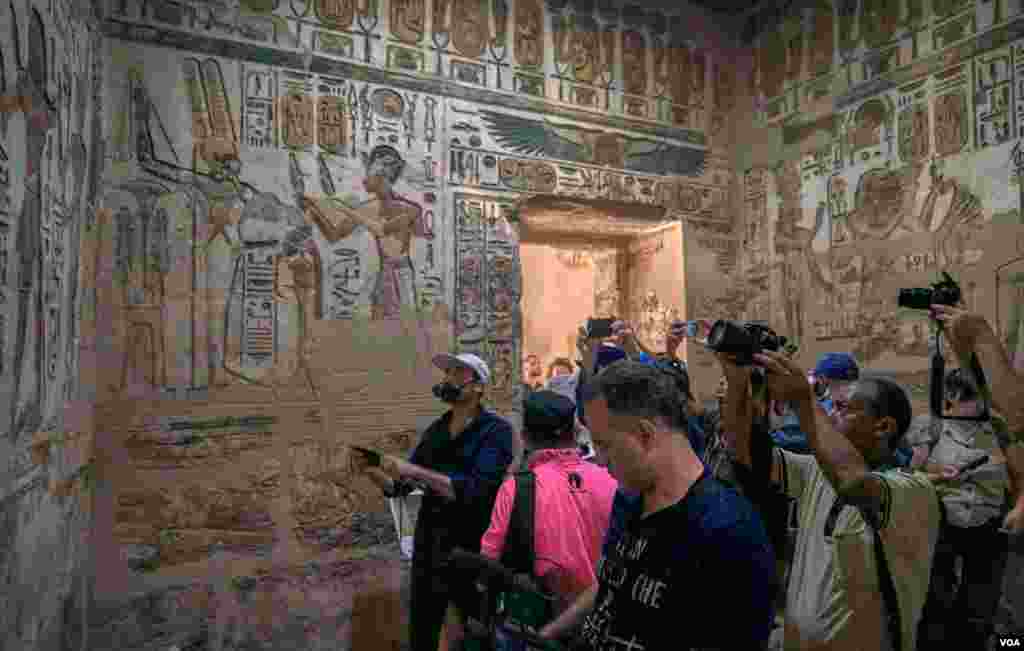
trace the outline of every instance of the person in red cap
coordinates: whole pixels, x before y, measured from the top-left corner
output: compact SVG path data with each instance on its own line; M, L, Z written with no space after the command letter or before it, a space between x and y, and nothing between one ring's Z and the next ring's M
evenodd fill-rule
M445 567L452 550L458 547L475 552L488 525L496 494L515 455L515 433L508 422L483 406L482 399L491 375L487 364L475 354L440 354L433 359L434 365L444 372L444 381L433 387L434 396L452 407L426 429L408 461L394 456L384 456L379 466L371 467L368 460L358 456L353 459L358 469L365 471L388 497L405 496L418 486L424 491L414 534L409 627L411 651L436 651L447 605L450 600L460 601L453 593L459 587L450 584Z

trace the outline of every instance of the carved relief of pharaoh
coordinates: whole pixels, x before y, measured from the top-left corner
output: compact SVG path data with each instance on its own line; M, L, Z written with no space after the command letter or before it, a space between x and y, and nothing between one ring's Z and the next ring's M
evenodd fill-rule
M848 217L848 225L853 232L863 237L875 239L884 239L890 236L895 228L900 224L902 215L904 174L884 169L872 169L862 176L855 197L855 209Z
M417 44L423 36L424 27L425 0L391 0L391 32L399 41L410 44Z
M966 143L967 139L966 118L966 98L963 93L957 92L941 96L935 100L935 138L936 152L941 156L958 153Z
M626 93L636 95L646 95L648 91L647 58L647 47L644 35L637 31L628 31L623 34L623 71Z
M541 0L518 0L515 4L515 56L518 63L523 66L541 66L543 62L543 38L544 16Z
M489 38L484 4L478 0L452 0L454 3L452 17L453 22L451 29L452 42L461 55L470 58L479 58L482 54Z

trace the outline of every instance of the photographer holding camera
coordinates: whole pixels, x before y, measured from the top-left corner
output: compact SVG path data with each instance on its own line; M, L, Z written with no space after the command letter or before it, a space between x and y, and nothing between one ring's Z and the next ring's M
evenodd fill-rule
M940 418L930 415L916 419L907 438L915 447L915 467L923 467L936 484L944 509L927 601L919 634L921 645L952 642L956 648L981 649L992 632L992 621L998 607L1008 552L1007 538L999 530L1006 514L1008 481L1007 468L1001 451L1009 444L1004 430L983 416L978 387L965 370L957 368L946 372L944 394L953 418ZM957 581L956 563L962 562L961 580Z
M1024 436L1024 379L1014 371L1006 354L996 335L983 317L952 305L932 304L930 308L932 317L943 324L949 342L962 363L975 355L985 376L992 403L1002 416L1009 438L1005 453L1015 504L1004 519L1003 528L1011 534L1024 534Z
M736 436L737 461L764 475L798 503L800 521L786 602L784 648L914 651L916 632L925 600L939 525L939 503L934 487L923 474L913 474L893 468L893 454L911 422L911 405L903 388L884 378L860 379L853 388L848 402L827 416L817 404L805 371L784 355L755 344L750 351L721 346L717 356L728 379L727 410L723 415L726 429ZM763 368L768 397L795 402L814 455L793 454L773 447L763 418L754 419L751 379L753 363Z

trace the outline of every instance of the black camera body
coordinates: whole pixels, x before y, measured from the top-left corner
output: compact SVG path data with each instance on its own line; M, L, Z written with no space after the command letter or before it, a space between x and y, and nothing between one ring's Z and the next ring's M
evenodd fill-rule
M749 321L745 322L724 320L718 320L712 326L708 335L706 344L708 348L716 352L736 355L737 364L744 366L752 366L754 355L759 354L765 351L778 352L786 346L788 339L776 333L763 322Z
M954 306L960 303L962 296L961 288L946 272L942 272L943 279L926 288L900 288L897 300L899 307L920 310L928 310L930 306L934 304Z

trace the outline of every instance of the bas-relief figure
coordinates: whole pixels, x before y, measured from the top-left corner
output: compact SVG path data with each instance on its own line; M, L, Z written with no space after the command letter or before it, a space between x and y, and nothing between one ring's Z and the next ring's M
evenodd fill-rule
M38 429L46 418L47 397L46 348L48 331L55 325L51 319L47 319L44 306L49 254L43 248L52 204L44 200L44 195L49 194L53 176L54 147L60 146L53 136L59 137L59 119L66 118L45 94L51 62L47 61L47 44L43 22L37 11L33 11L29 24L27 69L20 72L14 92L29 99L31 108L25 119L24 151L12 152L15 159L24 161L24 177L14 173L12 183L20 185L21 206L13 206L12 214L18 213L13 280L20 289L17 300L13 302L13 335L9 345L13 353L11 371L13 375L11 396L7 397L9 411L8 432L13 438L23 431Z
M395 192L394 185L402 174L406 164L400 153L388 145L379 145L363 157L366 173L364 188L371 198L363 204L351 207L334 198L321 198L308 195L304 196L304 208L308 217L328 242L335 243L349 236L359 227L365 228L372 236L380 262L380 271L371 296L371 315L374 320L396 319L400 317L403 309L418 310L416 275L410 255L413 237L427 238L428 231L421 206Z
M252 308L241 305L246 299L241 280L247 273L242 250L256 242L258 247L278 249L291 239L306 243L312 232L302 225L301 213L241 180L242 168L222 74L216 61L186 59L183 69L192 107L193 140L191 169L166 160L152 133L163 133L163 121L147 90L145 77L130 75L129 92L138 174L137 179L115 182L115 187L148 203L154 193L162 197L181 195L200 233L191 270L189 306L164 304L162 310L151 300L136 302L147 309L129 307L125 313L130 319L133 313L145 318L134 331L145 334L143 340L125 340L126 366L135 367L139 359L148 357L153 361L139 369L152 384L155 376L162 378L166 357L161 358L156 314L172 320L198 318L192 330L199 336L188 346L193 349L189 385L223 388L243 383L268 386L281 381L272 368L253 368L242 348L243 326ZM281 252L276 263L289 269L293 281L287 286L300 306L296 352L300 371L308 354L308 318L313 300L307 290L319 267L308 263L308 247L301 243L294 252ZM128 372L121 372L121 390ZM276 307L269 318L276 322ZM175 313L185 308L191 315ZM265 282L273 283L273 274ZM279 341L287 345L287 336Z

